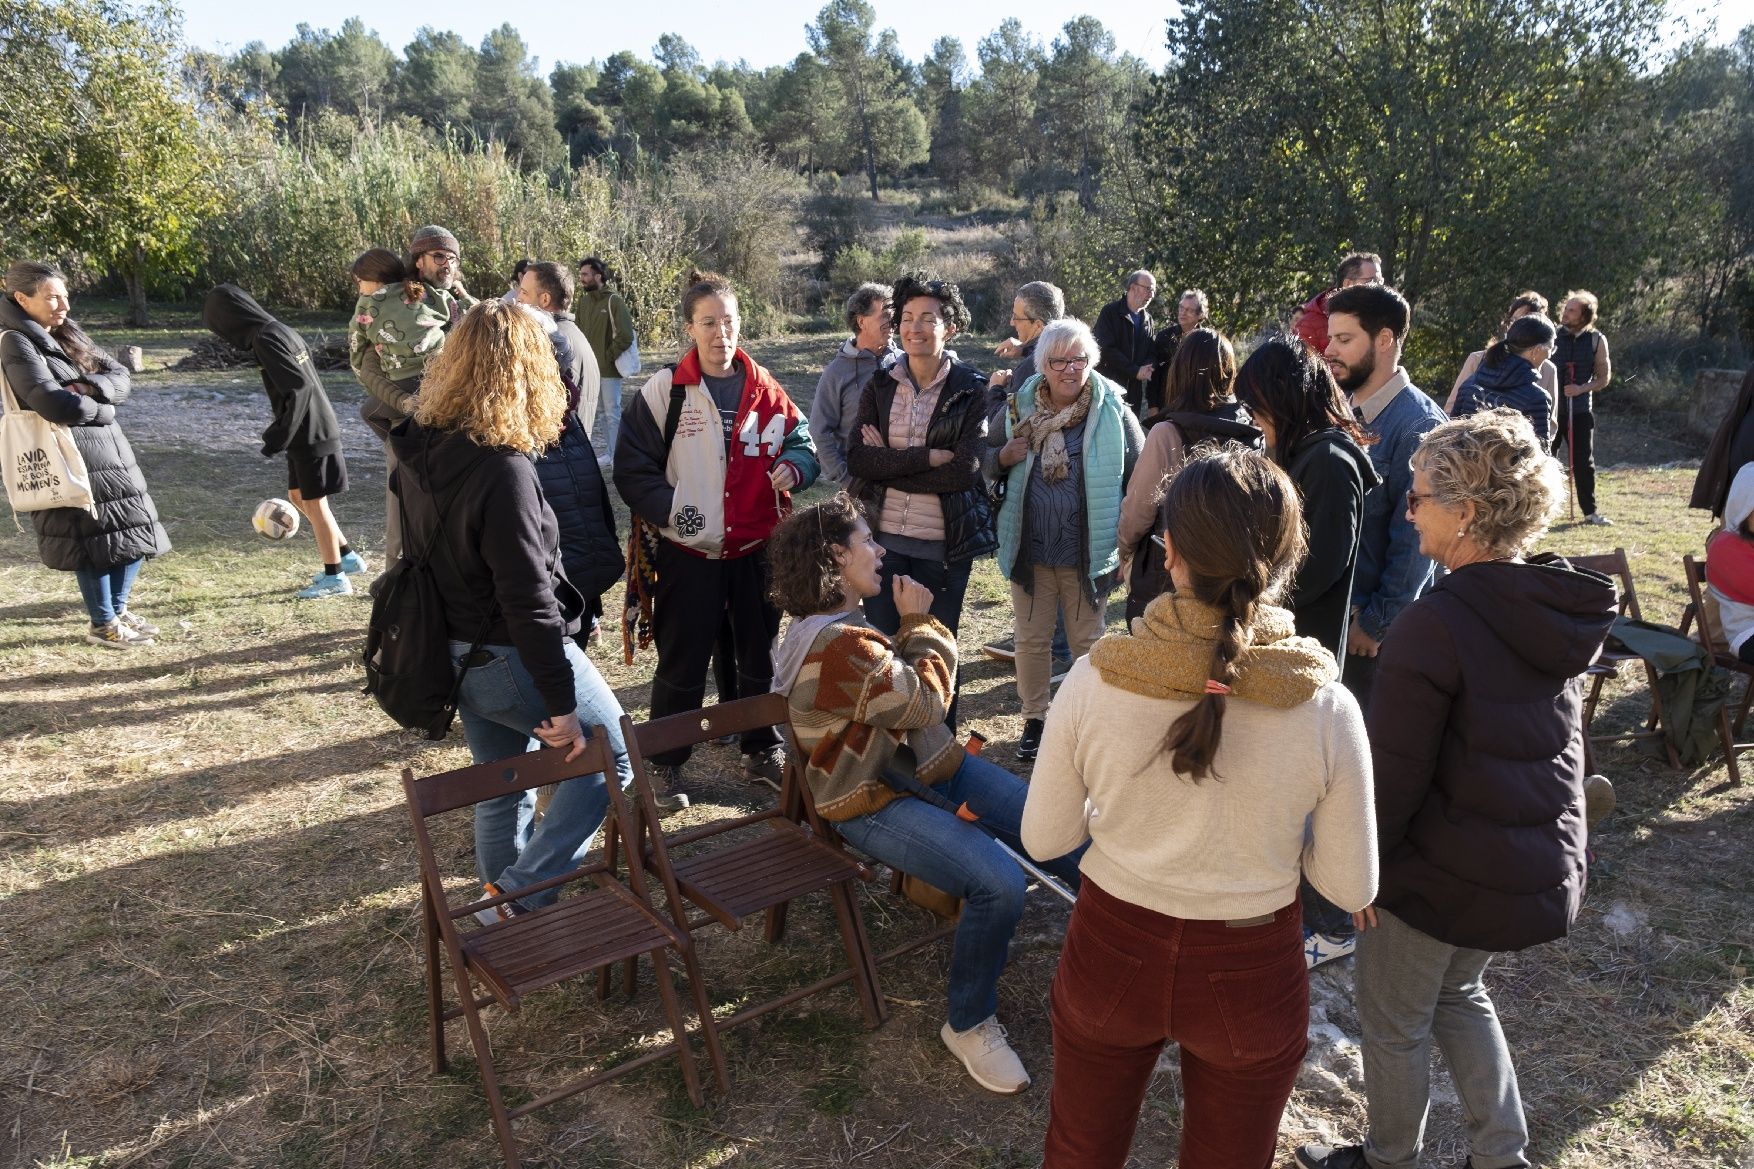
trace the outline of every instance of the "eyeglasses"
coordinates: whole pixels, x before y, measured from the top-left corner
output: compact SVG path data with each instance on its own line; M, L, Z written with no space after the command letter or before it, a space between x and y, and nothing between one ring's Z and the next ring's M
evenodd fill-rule
M1047 364L1050 369L1057 372L1073 367L1081 369L1086 368L1090 365L1091 359L1086 356L1049 358Z
M1431 493L1423 494L1408 490L1406 498L1407 510L1410 515L1416 513L1421 503L1434 497Z

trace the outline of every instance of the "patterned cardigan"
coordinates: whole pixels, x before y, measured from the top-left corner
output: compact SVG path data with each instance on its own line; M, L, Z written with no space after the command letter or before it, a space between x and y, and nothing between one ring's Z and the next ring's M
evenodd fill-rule
M904 742L913 748L917 762L916 777L929 785L950 778L961 763L961 753L945 719L955 689L956 637L926 613L905 616L893 642L856 614L819 632L788 690L791 723L805 759L805 778L822 817L839 822L876 812L899 795L880 778Z

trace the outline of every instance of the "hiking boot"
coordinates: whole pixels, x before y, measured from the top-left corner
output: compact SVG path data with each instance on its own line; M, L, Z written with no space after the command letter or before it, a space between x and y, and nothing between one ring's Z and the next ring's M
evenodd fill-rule
M763 784L778 792L782 781L785 763L783 748L775 746L761 751L745 754L743 758L743 772L745 779L752 783Z
M298 599L318 599L323 597L351 595L354 591L351 582L345 574L330 575L324 572L320 572L313 577L312 583L305 588L298 591L296 595Z
M351 550L341 558L339 564L343 574L362 574L369 570L367 564L357 551Z
M1295 1155L1296 1163L1304 1169L1370 1169L1362 1145L1353 1145L1333 1147L1313 1143L1300 1146Z
M1015 662L1015 638L1006 638L995 642L983 645L982 650L985 655L994 660L1008 662Z
M682 766L678 764L660 764L654 763L647 766L652 785L655 802L661 816L667 816L686 809L690 806L690 797L683 787L681 778Z
M1006 1029L997 1022L996 1015L990 1017L967 1031L957 1032L947 1023L941 1028L941 1038L946 1046L962 1063L970 1075L981 1087L998 1094L1015 1094L1028 1087L1031 1081L1019 1058L1008 1042Z
M154 637L160 633L160 628L144 620L125 609L117 613L117 620L125 627L140 637L149 638Z
M122 650L151 646L155 643L152 639L138 634L126 626L118 618L105 625L90 625L84 639L87 643L113 649Z
M1357 942L1356 934L1341 935L1316 932L1305 928L1304 933L1304 950L1306 961L1306 969L1313 970L1318 966L1337 959L1349 956L1355 951Z
M475 916L483 925L492 925L529 912L522 904L514 900L503 903L476 911ZM484 884L483 891L485 897L498 897L503 891L494 884L489 882Z
M1032 761L1037 758L1043 734L1045 722L1039 718L1030 718L1025 720L1024 729L1016 750L1016 757L1023 761Z
M1592 830L1614 810L1617 802L1613 784L1603 775L1586 775L1582 782L1585 797L1586 815L1586 825Z
M1596 526L1612 526L1614 521L1600 513L1592 513L1585 516L1583 523Z

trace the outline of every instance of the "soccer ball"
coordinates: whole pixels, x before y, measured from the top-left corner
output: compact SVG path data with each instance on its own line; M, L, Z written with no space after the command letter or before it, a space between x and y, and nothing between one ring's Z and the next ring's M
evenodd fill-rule
M278 498L270 498L262 502L255 510L252 521L257 532L267 539L278 541L289 539L298 532L300 525L299 513L289 501Z

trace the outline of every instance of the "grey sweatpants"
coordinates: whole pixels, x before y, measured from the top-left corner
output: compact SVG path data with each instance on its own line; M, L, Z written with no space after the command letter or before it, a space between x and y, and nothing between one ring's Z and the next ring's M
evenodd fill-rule
M1419 1161L1430 1098L1431 1045L1434 1038L1446 1060L1465 1113L1473 1169L1526 1168L1527 1129L1510 1054L1482 977L1492 953L1446 945L1378 908L1379 926L1360 932L1356 954L1357 1001L1362 1027L1368 1122L1365 1155L1373 1169L1415 1169Z

